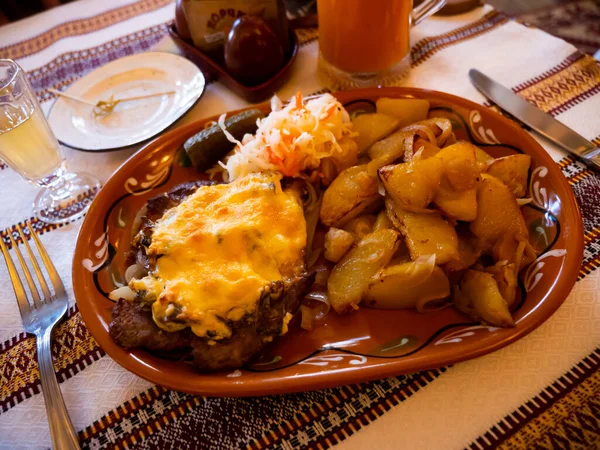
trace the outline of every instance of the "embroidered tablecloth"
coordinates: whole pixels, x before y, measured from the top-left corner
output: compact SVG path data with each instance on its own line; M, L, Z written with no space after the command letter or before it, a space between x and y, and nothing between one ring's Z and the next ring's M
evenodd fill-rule
M600 446L600 270L600 177L546 141L539 141L563 170L580 204L584 220L586 249L579 280L563 306L542 326L518 342L492 354L454 366L367 383L305 393L258 398L204 398L173 391L148 383L123 369L105 355L88 332L76 308L71 287L71 260L81 220L59 227L33 220L30 205L37 190L0 164L0 237L7 242L7 232L17 237L15 225L29 219L33 222L69 291L71 306L66 320L56 330L54 341L55 366L65 401L84 448L277 448L282 449L339 447L349 449L372 448L588 448ZM562 40L511 20L487 5L464 15L426 20L411 33L413 68L406 85L449 92L492 107L468 82L467 73L472 66L480 69L600 146L600 65ZM175 12L171 0L79 0L0 29L0 58L15 58L29 73L29 78L46 112L54 99L47 88L62 88L97 67L119 57L152 49L178 52L166 32ZM0 265L0 448L47 448L51 444L39 382L33 339L24 333L5 265ZM285 99L300 89L306 95L322 91L316 79L317 29L298 30L301 47L290 79L279 93ZM64 147L69 166L76 171L89 171L104 181L134 150L89 154ZM198 105L174 126L243 106L247 104L219 83L211 83Z

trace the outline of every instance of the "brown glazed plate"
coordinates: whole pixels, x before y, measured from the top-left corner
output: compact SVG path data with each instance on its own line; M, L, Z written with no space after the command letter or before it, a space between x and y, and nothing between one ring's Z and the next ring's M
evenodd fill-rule
M583 230L581 216L573 194L559 167L528 133L509 120L481 105L445 93L409 88L384 88L349 91L335 94L352 115L373 111L378 97L415 97L431 101L430 115L450 118L458 138L471 141L495 157L524 152L532 157L528 195L534 200L523 208L531 240L539 255L536 261L522 271L519 276L520 296L513 309L516 328L501 329L473 322L452 308L425 314L412 310L377 310L362 308L354 314L339 316L332 311L311 333L295 327L243 368L225 372L202 374L184 361L168 360L140 349L126 350L115 344L107 333L113 304L107 294L123 281L126 253L132 238L132 225L138 212L148 199L169 190L180 183L201 178L181 155L182 143L216 117L206 119L168 132L148 144L125 163L102 188L87 214L78 238L73 264L74 291L79 309L91 333L108 355L128 370L154 383L190 393L218 396L264 395L316 389L359 382L439 367L484 355L520 339L548 319L567 297L577 278L583 254Z

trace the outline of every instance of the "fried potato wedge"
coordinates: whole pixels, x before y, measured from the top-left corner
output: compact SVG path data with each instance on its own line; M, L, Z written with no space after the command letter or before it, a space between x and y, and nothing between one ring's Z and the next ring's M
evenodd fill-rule
M377 177L367 174L366 165L359 165L347 169L340 173L330 185L324 193L320 213L320 218L322 223L327 226L333 226L340 228L354 218L361 214L369 212L376 209L382 202L382 197L378 192L378 184Z
M469 142L460 141L443 149L435 156L443 161L444 174L452 188L457 191L463 191L472 189L476 187L480 180L480 169L476 160L476 147Z
M409 132L401 131L397 131L384 139L377 141L369 148L368 153L369 157L372 159L368 165L368 170L370 174L376 174L379 168L393 163L401 159L404 155L406 149L407 141L410 141L411 146L414 139L414 134Z
M501 294L497 283L492 274L474 270L468 270L463 277L459 285L453 287L453 303L459 310L469 315L475 320L479 320L492 325L500 327L514 327L515 324L510 312L506 301Z
M386 191L395 201L399 202L404 209L417 212L421 211L429 205L436 195L440 185L440 180L443 173L443 160L434 157L409 163L405 163L381 167L378 172Z
M388 216L385 209L383 209L378 213L373 229L373 231L375 231L383 229L393 228L393 225Z
M418 121L426 119L430 108L430 102L426 100L406 98L402 99L385 98L381 98L376 101L377 112L398 118L400 126L405 126Z
M464 221L473 221L477 215L477 186L480 181L480 169L476 159L476 147L466 142L458 142L441 150L435 157L443 162L443 175L441 179L439 189L433 202L444 214L453 219Z
M476 147L476 159L478 163L482 163L486 165L494 161L494 158L486 152L478 147Z
M325 235L325 239L324 248L325 248L324 257L331 262L338 262L347 252L354 243L355 241L355 236L351 232L333 227L331 227Z
M496 262L505 260L515 264L517 270L535 259L535 251L529 242L529 234L526 224L515 197L506 185L496 178L489 175L484 175L482 184L477 194L478 208L478 216L470 225L471 232L478 237L480 244L485 251L491 251L492 256Z
M516 154L493 160L487 169L487 173L497 178L507 186L518 199L524 197L527 191L527 185L529 170L531 163L531 156L523 154Z
M470 225L470 229L473 234L488 244L493 244L499 240L504 234L520 234L528 237L528 232L526 224L515 197L508 187L498 179L489 175L483 175L483 179L477 193L478 213L477 217Z
M484 271L492 274L498 285L499 291L506 302L508 307L511 307L516 298L516 295L518 283L514 264L509 264L504 261L493 266L485 268Z
M327 284L328 295L331 305L337 313L341 314L357 309L372 277L391 260L401 240L400 234L391 228L374 232L366 236L352 247L336 265L332 271Z
M458 243L458 258L450 261L444 265L444 269L449 272L459 272L473 266L482 254L481 248L477 244L476 238L467 230L457 227Z
M372 144L388 136L399 128L399 119L385 114L375 113L371 114L363 114L352 120L353 130L359 135L355 137L355 141L358 146L358 155L363 156Z
M363 214L349 221L343 228L346 231L351 233L359 240L368 234L372 233L376 220L376 216L372 214Z
M508 232L499 239L492 248L491 253L495 262L507 261L515 264L516 271L530 263L536 258L535 250L528 240L528 237L524 234Z
M437 264L444 264L459 257L458 248L458 238L455 229L437 213L413 213L405 210L389 196L385 201L387 214L393 224L403 235L411 257L413 261L422 256L435 254Z
M421 311L429 310L428 305L434 301L450 297L450 286L449 281L443 270L437 266L428 264L418 260L405 262L397 265L384 267L373 278L370 282L364 297L366 306L381 309L397 309L416 308Z
M493 259L497 262L505 260L511 263L515 263L516 271L521 267L531 262L535 257L535 251L529 242L529 234L528 229L515 197L508 187L498 179L488 174L482 174L483 181L477 193L478 211L478 216L470 225L470 230L479 240L485 252L491 250Z
M477 198L477 189L473 188L468 190L461 191L457 191L452 188L446 180L442 180L437 193L433 201L436 206L447 216L453 219L463 221L473 221L477 216L478 207Z

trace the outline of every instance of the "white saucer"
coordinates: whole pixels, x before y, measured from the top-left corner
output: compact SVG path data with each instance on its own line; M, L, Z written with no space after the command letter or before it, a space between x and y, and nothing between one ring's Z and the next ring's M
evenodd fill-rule
M121 103L108 115L101 117L94 115L92 107L83 103L61 97L52 106L48 119L52 129L59 141L67 146L82 150L103 151L121 148L142 142L160 133L189 110L201 96L205 87L205 79L201 71L190 61L174 54L157 52L147 52L126 57L113 61L97 69L75 82L65 92L73 96L81 97L93 103L103 100L109 100L112 94L115 99L138 96L162 92L175 91L174 94Z

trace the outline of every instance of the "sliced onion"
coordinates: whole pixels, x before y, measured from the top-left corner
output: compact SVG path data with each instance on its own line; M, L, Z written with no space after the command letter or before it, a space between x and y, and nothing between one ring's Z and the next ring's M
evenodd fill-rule
M422 154L425 148L424 146L420 146L418 150L415 153L413 157L414 160L418 160L421 159Z
M144 205L137 213L133 221L132 226L132 231L133 235L137 234L140 228L142 219L147 213L147 205Z
M518 244L516 252L515 263L515 273L519 272L524 252L525 252L527 241L524 239L520 239L522 240L516 239L518 240Z
M315 320L319 321L325 318L328 314L330 310L330 304L328 303L318 303L313 309Z
M239 145L237 146L242 146L241 142L240 142L226 129L225 124L225 119L226 115L224 112L219 118L217 123L223 132L226 137L230 142Z
M435 253L430 255L424 255L420 256L415 260L411 262L410 273L413 274L422 270L426 270L423 275L424 279L429 278L435 268L436 257Z
M142 278L147 275L147 273L146 269L142 266L138 264L133 264L126 269L125 274L125 280L127 284L133 279L138 279Z
M324 267L323 270L316 270L315 283L317 285L322 286L326 286L327 284L328 279L331 273L331 269Z
M454 132L452 132L445 141L443 145L444 147L455 144L457 141L456 136Z
M414 142L415 142L414 135L411 136L403 141L404 151L404 158L405 162L410 162L413 160L413 156L414 148L413 150Z
M330 157L326 157L321 160L319 168L319 172L325 185L329 185L336 177L338 174L338 170L335 164L333 159Z
M115 276L116 275L114 270L111 270L110 273L111 278L114 285L117 288L124 286L124 284L121 278L117 273L117 276L119 276L119 280L116 279Z
M436 141L432 141L433 143L437 142L438 147L444 147L448 143L448 139L453 135L452 125L449 119L445 118L434 118L433 121L441 130L441 134L438 136Z
M520 207L521 207L528 204L532 202L534 200L531 198L519 198L517 199L516 199L519 206Z
M132 301L136 298L136 293L128 286L123 286L114 290L109 293L109 299L116 302L120 299L123 299L128 301Z
M311 272L316 272L315 280L315 284L322 287L326 286L328 278L329 278L332 268L334 264L330 262L323 257L318 259L314 266L310 268ZM313 290L318 290L317 288Z
M307 189L309 196L305 209L305 218L307 234L307 243L306 248L308 249L307 264L309 269L317 260L321 251L313 251L312 246L317 226L319 221L319 217L322 199L322 194L320 197L312 185L307 182Z
M320 303L313 309L315 320L321 320L329 313L331 306L326 292L317 291L313 291L306 294L305 298L310 300L314 300Z
M378 192L380 196L385 197L386 193L386 190L379 176L378 178L377 176Z
M271 99L271 110L274 111L279 111L283 108L283 104L282 102L277 95L274 95Z
M423 132L429 141L429 142L433 144L437 144L437 140L435 134L430 127L417 125L419 131Z
M526 243L524 251L524 255L529 259L532 261L536 260L538 256L534 247L527 240Z
M312 291L305 295L305 298L312 300L316 300L325 303L329 304L329 301L327 293L320 291Z
M332 265L332 263L331 263L325 259L322 259L318 261L318 263L311 269L317 272L327 271L331 269Z
M310 251L306 259L306 266L311 270L318 260L321 254L322 249L318 249Z
M313 185L307 177L303 177L306 181L305 185L308 196L307 200L305 201L304 206L305 210L311 210L320 206L319 201L321 196L321 192L318 193Z
M437 144L437 140L433 131L429 126L417 123L406 128L407 132L408 131L414 132L420 136L427 139L431 144Z
M314 317L313 312L311 308L305 305L300 305L301 317L301 323L300 325L302 329L309 331L313 330L314 324Z

